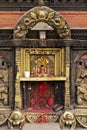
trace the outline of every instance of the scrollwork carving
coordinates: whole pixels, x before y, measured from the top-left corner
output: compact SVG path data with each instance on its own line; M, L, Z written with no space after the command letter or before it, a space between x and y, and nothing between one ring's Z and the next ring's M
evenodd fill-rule
M28 122L32 123L37 122L35 121L39 118L39 114L30 113L32 114L26 113L26 118L28 121Z
M0 112L0 125L4 124L7 120L9 115L9 113L2 112L1 114Z
M17 37L18 39L22 39L20 38L25 39L27 31L25 27L26 26L20 25L18 26L17 26L16 30L14 32L15 37Z
M65 39L69 39L71 36L71 34L69 26L62 16L54 11L54 10L44 6L39 6L41 7L36 7L27 12L21 19L17 24L14 30L14 38L17 39L25 39L26 37L26 35L28 31L28 29L30 29L35 26L38 22L45 22L49 25L53 27L57 32L60 37L60 38Z
M27 118L28 122L33 123L38 122L36 123L45 122L53 122L57 121L58 117L59 119L58 115L54 114L49 113L51 114L39 113L26 113L26 120Z
M87 128L87 114L86 116L80 115L81 116L76 116L76 118L79 124L85 128Z

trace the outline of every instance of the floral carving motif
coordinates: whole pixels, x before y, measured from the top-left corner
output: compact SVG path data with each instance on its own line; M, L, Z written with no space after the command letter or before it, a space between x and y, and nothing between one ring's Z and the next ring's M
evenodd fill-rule
M87 114L86 116L80 115L82 116L76 116L76 118L80 125L84 127L85 128L87 128Z
M60 38L64 39L68 39L72 36L71 35L70 29L67 23L61 15L56 13L54 10L44 6L39 6L41 7L36 7L27 12L21 19L17 24L14 30L14 38L17 39L25 39L26 37L26 35L28 31L28 29L30 29L36 25L36 24L40 22L44 22L46 23L55 29L60 37Z
M32 123L39 122L53 122L57 121L58 117L59 119L58 115L54 114L49 113L51 114L39 113L33 113L29 114L31 113L26 113L26 117L28 121L28 122Z
M7 120L9 115L9 113L0 113L0 125L4 124Z

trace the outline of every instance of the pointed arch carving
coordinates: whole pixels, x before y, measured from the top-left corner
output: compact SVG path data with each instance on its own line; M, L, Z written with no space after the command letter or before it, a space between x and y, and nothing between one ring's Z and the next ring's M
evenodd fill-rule
M32 29L36 24L40 22L44 22L48 24L49 25L54 28L54 29L58 34L61 39L70 39L71 37L71 33L70 28L68 24L63 17L64 16L62 16L58 13L52 9L48 7L44 6L38 6L34 8L33 8L24 14L20 19L16 25L14 29L14 39L26 39L26 34L28 33L28 29Z

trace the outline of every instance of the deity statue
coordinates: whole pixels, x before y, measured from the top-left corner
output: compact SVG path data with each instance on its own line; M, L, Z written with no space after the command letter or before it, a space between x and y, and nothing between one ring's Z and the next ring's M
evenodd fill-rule
M38 71L37 76L41 77L45 77L49 75L46 73L46 69L44 65L41 65L40 68L39 73Z
M54 96L53 95L49 97L48 100L48 104L50 108L52 108L54 104Z
M30 100L30 106L33 107L36 105L36 102L34 98L32 97Z
M77 101L78 105L87 105L87 54L83 55L80 59L80 60L78 64L78 68L77 81Z

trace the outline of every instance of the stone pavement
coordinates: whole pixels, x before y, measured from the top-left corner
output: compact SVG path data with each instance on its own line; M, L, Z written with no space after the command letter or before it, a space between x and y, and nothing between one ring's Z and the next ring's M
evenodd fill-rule
M8 127L4 126L0 126L0 130L8 130Z
M60 127L58 123L31 123L29 124L30 123L24 125L22 130L60 130Z
M10 129L6 126L0 126L0 130L20 130L18 129Z
M29 124L29 123L26 123L23 127L22 130L70 130L70 129L60 129L59 124L58 123L37 123L37 124L36 123L31 123ZM8 127L7 126L0 126L0 130L19 130L19 129L8 129ZM73 130L87 130L87 128L85 129L85 128L76 128L76 129L73 129ZM72 129L71 130L72 130Z

